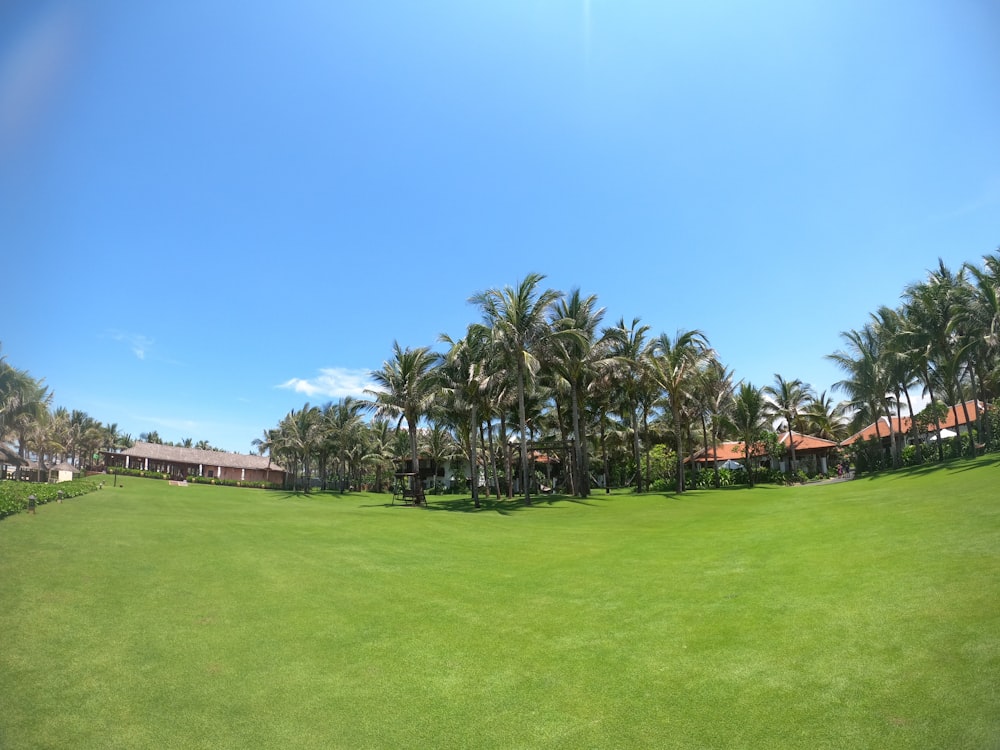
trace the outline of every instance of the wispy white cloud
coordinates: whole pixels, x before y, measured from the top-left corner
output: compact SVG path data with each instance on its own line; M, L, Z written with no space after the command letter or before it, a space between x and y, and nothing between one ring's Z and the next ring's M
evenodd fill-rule
M110 331L108 334L113 340L124 343L129 346L135 356L141 360L145 359L154 342L153 339L141 334L118 331Z
M334 367L321 369L319 375L311 379L297 378L292 378L276 387L291 390L304 394L310 398L318 396L330 398L343 398L349 396L365 398L365 388L371 388L373 384L370 379L368 370L355 370Z

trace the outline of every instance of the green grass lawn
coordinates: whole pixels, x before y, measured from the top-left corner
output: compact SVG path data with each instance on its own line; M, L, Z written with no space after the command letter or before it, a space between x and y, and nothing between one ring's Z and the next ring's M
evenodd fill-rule
M473 513L467 497L429 498L430 508L391 507L383 494L297 495L207 486L177 487L141 479L0 521L0 748L820 748L984 748L1000 746L1000 468L994 457L839 484L691 492L684 495L596 495L586 502L548 498L532 508L502 502Z

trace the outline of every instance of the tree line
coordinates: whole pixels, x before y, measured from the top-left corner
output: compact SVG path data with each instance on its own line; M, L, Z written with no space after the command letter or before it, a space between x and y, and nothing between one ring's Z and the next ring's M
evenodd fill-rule
M1000 387L1000 254L951 270L942 261L922 280L904 287L899 306L877 308L860 328L841 332L842 348L828 355L844 375L832 388L845 397L839 401L796 378L775 374L773 383L761 387L738 379L699 329L654 334L638 317L608 323L595 295L544 288L544 275L532 273L514 285L487 289L469 298L481 316L458 337L442 334L435 346L404 347L395 341L390 357L372 375L373 387L362 396L294 409L252 443L256 450L285 466L293 480L308 487L315 474L323 488L384 487L403 458L414 473L430 463L434 478L448 461L459 458L473 470L468 489L478 507L481 490L512 498L516 484L526 503L560 479L566 492L586 498L594 485L631 485L641 493L666 475L678 494L691 487L690 458L727 440L742 441L748 461L759 446L777 455L777 432L810 435L838 441L875 421L879 438L890 438L889 464L901 466L908 436L897 434L898 417L914 413L912 394L919 391L930 403L911 421L917 461L945 458L943 440L936 441L935 455L924 455L916 430L939 429L946 409L967 410L968 400L992 404ZM52 409L52 394L44 383L0 357L0 444L16 444L20 459L61 460L84 466L96 452L130 447L132 438L78 410ZM989 408L981 421L977 411L962 416L976 431L961 447L970 455L993 444ZM213 449L208 442L187 439L169 445ZM796 467L795 442L789 439L789 471ZM146 442L163 442L155 431L139 435ZM657 464L669 467L657 477Z
M132 447L135 441L130 434L121 432L117 423L103 423L81 410L53 406L54 395L43 379L33 377L28 370L16 367L9 363L5 355L0 355L0 444L6 453L8 445L15 444L16 448L8 458L16 456L21 464L33 459L37 461L41 470L56 463L65 462L80 468L100 465L100 451L118 451ZM179 442L164 442L155 430L139 435L139 441L220 451L204 439L196 443L189 437Z
M828 356L845 374L833 387L847 397L840 401L800 380L775 374L774 383L761 387L737 379L699 329L654 334L637 317L604 325L605 311L594 296L545 288L543 274L530 274L514 285L488 289L469 298L482 314L460 337L440 336L441 347L393 345L392 356L371 374L374 385L363 399L350 398L293 411L253 443L307 481L316 470L325 488L331 470L341 487L372 477L379 488L397 460L407 456L410 470L460 456L473 471L470 491L478 507L482 476L487 490L512 496L516 479L527 504L548 479L535 463L539 457L558 457L568 492L586 498L599 475L606 487L616 475L641 492L650 487L650 456L657 445L669 449L671 479L678 494L687 490L689 458L726 440L742 441L748 460L756 446L776 446L776 430L839 441L874 421L913 413L911 391L920 390L929 400L923 424L939 424L942 405L960 409L968 399L992 403L1000 386L997 351L1000 346L1000 256L988 255L981 266L966 264L954 272L940 262L923 281L905 287L899 308L878 308L861 328L840 333L845 346ZM904 436L892 434L892 465L900 465ZM796 467L795 441L789 440L789 471ZM977 423L975 436L985 441L990 431ZM968 440L970 455L976 452L977 439ZM976 422L977 414L966 415L966 423Z

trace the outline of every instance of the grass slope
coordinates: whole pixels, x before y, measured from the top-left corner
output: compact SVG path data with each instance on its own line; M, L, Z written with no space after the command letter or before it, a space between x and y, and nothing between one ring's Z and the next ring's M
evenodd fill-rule
M683 495L597 495L585 503L557 499L531 508L501 503L470 513L468 498L431 499L430 510L387 506L385 495L301 496L140 480L0 522L0 747L102 748L606 748L619 747L700 748L984 748L1000 742L1000 512L996 458L825 486L694 492Z

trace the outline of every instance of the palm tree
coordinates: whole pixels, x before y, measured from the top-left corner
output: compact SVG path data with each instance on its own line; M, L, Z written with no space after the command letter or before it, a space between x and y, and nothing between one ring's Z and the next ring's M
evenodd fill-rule
M269 472L273 461L272 452L278 439L278 430L274 429L264 429L261 437L252 440L251 445L257 449L258 455L263 456L268 455L268 463L265 475L265 482L269 482Z
M789 438L790 460L788 474L793 473L797 468L797 463L794 439L794 429L799 418L800 413L813 397L810 386L799 379L786 380L782 375L776 373L774 385L764 387L763 391L769 401L769 410L772 415L785 420Z
M362 442L361 433L362 421L360 416L366 404L350 395L335 402L330 402L323 406L320 413L321 427L321 435L318 448L321 461L322 489L327 490L327 464L330 457L334 458L337 466L338 486L341 493L345 490L349 475L349 468L354 457L353 448Z
M402 349L397 341L393 343L393 359L384 362L380 370L371 372L371 376L377 387L364 391L374 398L367 406L373 410L377 418L396 418L398 428L405 419L407 423L412 469L419 483L418 423L426 415L432 404L436 388L434 366L437 358L428 347Z
M953 392L956 396L961 390L953 380L958 371L952 325L959 312L955 291L958 281L940 259L938 270L929 274L927 280L909 285L904 292L904 310L906 325L903 335L908 349L917 364L933 409L936 402L935 389ZM940 436L940 419L935 420L939 460L943 460L943 446Z
M832 400L824 390L819 396L812 397L802 413L806 420L808 433L817 437L835 441L839 441L848 436L845 415L845 407L843 403L834 404Z
M434 421L428 430L422 432L422 447L431 462L432 467L433 485L432 492L437 495L437 479L441 466L460 454L460 447L452 434L443 422Z
M585 408L588 388L608 358L607 337L597 338L597 329L604 315L604 308L596 308L597 297L593 295L583 298L578 288L572 290L568 298L557 301L552 307L550 324L557 335L552 337L546 361L549 369L566 383L569 390L575 467L580 481L576 482L576 494L583 498L589 496L589 456L586 420L581 420L581 413Z
M707 340L700 330L678 331L673 339L663 332L654 340L649 349L653 367L654 378L664 393L672 417L675 434L677 459L677 493L685 491L684 479L683 424L682 413L693 388L693 376L710 351Z
M711 357L699 371L695 393L699 409L699 415L702 421L703 447L707 450L709 441L706 432L710 434L712 450L714 478L717 487L720 482L717 454L717 440L732 400L734 386L732 370L727 368L715 357Z
M860 330L842 331L841 336L848 344L848 351L839 350L827 357L845 372L846 377L833 385L849 395L851 408L866 410L875 421L877 439L881 442L880 421L882 415L888 416L891 444L895 444L895 429L888 395L893 388L889 371L885 366L885 359L877 332L873 325L867 324Z
M881 345L880 350L895 399L897 420L902 425L902 403L905 399L908 413L912 418L914 411L909 391L919 384L917 361L906 345L906 323L902 311L882 305L872 316L872 324ZM911 420L913 438L919 453L921 449L916 420ZM895 455L897 459L901 453L901 445L894 445ZM898 436L901 444L903 436Z
M754 472L751 462L751 457L757 455L761 443L769 430L767 403L761 390L748 383L741 383L732 403L730 426L742 441L744 448L744 463L748 476L749 487L754 487Z
M305 493L309 493L311 480L311 461L317 451L320 435L319 425L320 421L319 409L306 403L301 410L289 412L279 425L280 436L278 442L282 450L292 459L293 465L302 467L305 489ZM293 490L297 474L297 470L293 470Z
M48 419L53 395L41 380L36 380L25 370L4 366L0 375L0 438L6 439L10 435L17 436L19 456L24 462L29 452L29 436L37 422Z
M481 308L486 324L492 329L495 341L515 370L516 378L520 440L521 473L525 503L531 505L531 476L529 472L528 457L527 422L525 410L525 393L529 376L537 369L536 351L551 332L546 320L547 311L563 295L551 289L538 291L539 284L545 279L544 275L532 273L514 287L506 286L502 289L493 288L476 294L469 300Z
M383 473L387 470L391 472L396 455L393 450L393 444L395 433L391 428L389 422L383 419L373 419L368 428L368 438L366 444L366 452L359 458L363 464L374 468L375 474L375 492L382 492L384 486Z
M110 423L104 427L103 445L106 451L116 452L120 446L121 435L119 431L117 423Z
M614 327L605 331L604 336L609 340L609 357L613 368L611 380L620 396L618 412L631 426L632 450L636 471L636 491L640 494L643 490L641 464L640 429L640 413L643 403L647 402L652 379L649 370L649 360L645 357L646 345L645 338L650 326L640 325L640 318L634 318L628 326L622 317Z
M974 282L964 315L970 330L970 345L974 352L974 359L978 365L973 375L978 381L978 400L989 401L998 394L990 387L995 383L1000 372L1000 279L1000 254L983 257L983 269L968 264L966 268ZM983 433L991 448L993 444L993 431L988 410L983 414Z
M478 324L473 324L468 327L465 338L455 341L444 335L440 338L451 346L440 365L441 385L446 396L443 405L445 413L451 424L458 432L460 444L466 452L470 467L472 499L475 507L480 507L479 488L479 472L478 435L483 414L489 411L485 402L487 391L491 381L487 366L490 341L489 330Z

